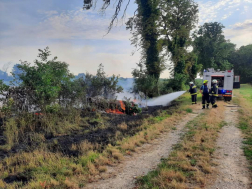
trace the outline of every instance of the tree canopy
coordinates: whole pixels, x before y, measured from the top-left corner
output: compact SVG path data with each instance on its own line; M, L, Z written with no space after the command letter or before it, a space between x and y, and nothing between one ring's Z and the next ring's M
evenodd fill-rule
M146 71L145 73L158 79L161 73L165 68L163 56L169 56L173 64L172 68L170 68L172 74L177 80L178 87L174 87L174 90L178 88L181 89L184 81L187 81L186 73L192 77L197 74L198 69L196 56L192 53L188 53L186 49L189 46L191 41L190 36L190 32L195 26L198 20L198 5L192 0L151 0L145 1L141 0L137 0L138 7L137 14L128 20L127 25L127 29L130 29L133 36L131 40L132 44L134 44L136 48L141 48L142 52L142 57L141 61L142 65L145 65ZM140 70L133 72L133 76L137 75L136 73L142 72L143 66ZM146 76L145 78L150 78Z
M235 75L240 75L241 81L243 83L252 83L252 44L246 46L242 46L234 52L229 56L228 61L232 64L234 69Z
M38 57L41 59L34 61L35 66L31 66L31 64L25 61L18 65L17 66L20 71L18 74L14 75L22 82L21 85L27 88L31 91L36 92L32 99L42 108L44 108L43 104L44 105L50 104L51 102L55 101L55 99L59 97L59 93L63 85L69 82L74 76L70 73L68 69L68 65L64 62L57 61L57 57L55 57L51 60L48 60L48 57L51 55L48 47L43 50L39 49Z
M224 35L223 34L223 30L224 26L220 23L216 22L209 22L211 23L206 23L202 26L200 26L199 30L195 32L193 36L194 40L193 44L194 50L198 57L198 63L204 65L202 66L202 70L208 68L212 68L219 69L223 70L230 69L232 66L228 60L229 55L233 53L235 50L235 45L229 42L229 40L226 40Z

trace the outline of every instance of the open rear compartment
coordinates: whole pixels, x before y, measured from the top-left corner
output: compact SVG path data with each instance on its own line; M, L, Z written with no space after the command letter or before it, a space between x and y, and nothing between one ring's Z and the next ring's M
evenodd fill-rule
M223 94L224 90L223 92L224 82L224 77L225 79L224 75L215 75L217 76L213 75L211 77L211 81L215 79L217 80L218 90L218 97L223 97ZM212 86L212 83L211 84Z

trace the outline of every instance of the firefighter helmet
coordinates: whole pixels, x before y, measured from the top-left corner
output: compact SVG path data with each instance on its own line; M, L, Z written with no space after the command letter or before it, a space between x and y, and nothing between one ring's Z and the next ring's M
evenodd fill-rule
M192 83L194 82L189 82L190 85L194 84Z
M211 81L214 83L217 83L217 80L215 79Z
M209 82L207 81L209 80L204 80L203 82L204 84Z

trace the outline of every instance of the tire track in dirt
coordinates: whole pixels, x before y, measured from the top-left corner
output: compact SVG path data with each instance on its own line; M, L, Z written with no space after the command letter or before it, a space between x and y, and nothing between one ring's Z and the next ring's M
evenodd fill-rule
M154 140L151 144L145 144L141 147L137 149L138 153L134 153L133 156L126 156L123 162L117 166L113 167L108 167L108 171L105 173L107 178L108 179L101 180L96 183L91 183L84 188L93 189L129 189L135 187L135 178L139 176L146 175L150 171L157 168L157 166L161 161L159 160L163 157L168 157L171 151L173 146L179 142L181 136L185 131L185 125L190 121L197 117L201 110L196 110L195 113L191 113L186 115L176 127L176 130L172 130L159 136L159 138Z
M215 180L211 183L215 183L206 188L210 189L245 189L252 188L249 181L249 176L248 163L243 153L242 146L242 134L240 130L235 126L238 122L238 111L237 113L238 107L231 105L227 105L225 111L225 120L228 124L221 129L217 143L218 150L214 154L217 165L216 169L217 173Z

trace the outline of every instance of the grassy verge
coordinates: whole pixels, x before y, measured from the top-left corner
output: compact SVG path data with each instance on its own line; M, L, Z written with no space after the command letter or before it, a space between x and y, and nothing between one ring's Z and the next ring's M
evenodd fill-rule
M50 151L46 145L42 142L38 149L30 152L24 152L16 153L4 159L0 162L0 188L80 188L86 185L86 183L94 181L96 177L94 176L98 175L106 170L106 165L117 163L123 160L125 154L129 155L135 151L137 146L139 146L156 138L163 132L174 129L179 120L188 112L192 112L194 107L190 105L189 94L185 94L177 100L179 102L179 106L166 110L160 111L157 116L153 116L145 119L143 123L133 135L129 132L128 135L123 135L124 131L129 130L129 125L122 123L117 126L115 136L118 140L112 145L110 144L102 146L103 150L101 151L96 145L85 140L77 144L70 145L71 151L78 151L78 156L72 156L62 151ZM13 145L16 140L16 136L11 134L13 129L17 132L22 132L14 125L16 124L10 122L9 129L5 131ZM102 118L98 117L93 122L97 122L99 129L103 129L106 133ZM81 127L76 123L83 124L84 119L78 118L78 121L74 121L75 128L71 127L70 130ZM59 140L55 139L50 144L51 148L58 146ZM63 130L59 135L59 137L65 134ZM93 129L95 133L98 130L97 127ZM41 136L41 140L44 141L46 139ZM172 110L172 114L167 112ZM39 137L36 137L36 143ZM77 129L78 132L82 131Z
M208 174L212 173L212 166L213 164L211 156L215 150L215 143L218 136L218 131L226 124L223 121L224 115L224 111L223 102L219 102L218 105L219 105L218 109L213 109L207 110L203 113L198 116L192 121L187 123L187 128L188 130L182 138L182 142L176 145L173 151L167 159L162 160L162 162L157 169L138 179L138 188L168 188L181 189L191 187L197 188L201 188L205 185Z
M238 126L242 131L244 135L245 140L243 141L244 145L243 150L244 148L244 153L248 160L249 160L250 166L251 171L252 169L252 86L248 84L241 85L241 88L236 90L235 89L235 93L236 99L235 97L234 102L241 106L240 110L239 108L239 124Z

